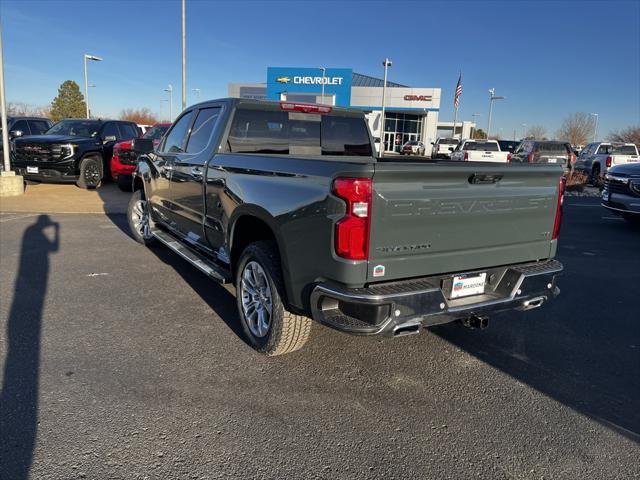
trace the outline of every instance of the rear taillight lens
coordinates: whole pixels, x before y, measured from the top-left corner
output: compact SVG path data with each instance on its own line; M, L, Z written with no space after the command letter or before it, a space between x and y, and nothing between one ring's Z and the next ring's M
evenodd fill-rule
M560 177L558 195L557 205L552 238L553 239L557 239L559 234L562 219L562 215L563 201L566 184L566 177Z
M533 163L534 161L534 155L535 154L531 153L529 155L528 153L527 160L529 163Z
M510 153L508 153L507 158L507 162L511 162L512 160L512 154Z
M338 178L333 183L333 193L346 202L347 206L345 216L337 222L335 229L335 246L336 254L343 258L354 260L364 260L368 258L369 250L369 238L371 211L372 183L370 178Z
M468 151L467 153L465 150L463 160L466 161L470 160L469 159Z
M607 168L611 167L612 163L612 157L610 156L609 155L606 159L606 166Z

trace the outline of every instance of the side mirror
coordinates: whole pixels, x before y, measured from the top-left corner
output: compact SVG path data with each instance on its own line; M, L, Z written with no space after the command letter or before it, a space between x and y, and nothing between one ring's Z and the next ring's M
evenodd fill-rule
M19 137L23 136L23 131L19 130L14 130L10 131L10 137L13 138Z
M450 147L447 149L451 152L452 152L456 149L454 147Z
M116 140L116 136L112 135L110 135L104 137L103 142L104 144L117 141Z
M380 137L374 137L374 143L380 143L381 141Z
M132 140L132 151L138 154L146 154L154 151L154 144L152 139L144 138L136 138Z
M435 142L431 142L430 141L431 145L435 145Z

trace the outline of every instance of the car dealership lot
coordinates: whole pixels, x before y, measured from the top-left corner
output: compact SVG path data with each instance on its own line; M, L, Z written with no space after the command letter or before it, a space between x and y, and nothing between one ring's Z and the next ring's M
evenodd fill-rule
M640 449L640 332L636 286L640 283L639 231L599 206L598 198L568 197L558 257L565 266L559 299L540 311L505 314L492 319L489 330L475 332L453 324L399 339L351 337L315 325L307 348L284 357L266 358L254 352L240 337L234 296L162 247L150 250L135 243L127 234L125 216L118 213L127 197L109 186L90 193L71 186L58 186L30 201L24 196L21 210L3 200L0 218L0 308L2 384L0 403L0 478L17 479L31 463L31 478L527 478L634 478ZM41 199L63 189L79 199L68 208ZM54 212L108 212L83 214Z

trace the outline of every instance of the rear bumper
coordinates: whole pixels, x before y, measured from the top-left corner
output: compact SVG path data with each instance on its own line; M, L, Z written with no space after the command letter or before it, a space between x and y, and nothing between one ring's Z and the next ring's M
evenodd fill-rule
M501 267L486 270L488 281L485 294L453 299L449 299L446 286L453 276L448 275L379 284L364 288L349 289L325 283L316 286L311 295L311 310L314 320L344 332L360 335L396 335L409 328L435 325L476 316L483 316L507 310L526 310L538 307L557 296L561 292L556 285L556 277L563 269L562 264L554 259L547 261Z

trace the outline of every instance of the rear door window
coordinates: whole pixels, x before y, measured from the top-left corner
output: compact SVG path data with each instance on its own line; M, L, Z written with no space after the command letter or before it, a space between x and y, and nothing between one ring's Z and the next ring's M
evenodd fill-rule
M118 126L120 133L119 140L129 140L138 137L137 127L135 127L131 124L124 123L120 123Z
M109 136L114 136L112 137L118 138L119 136L119 132L117 126L114 122L109 122L104 125L104 127L102 131L102 138L104 139Z
M17 120L11 128L11 131L21 131L23 136L31 135L30 134L30 132L29 127L26 121L24 120Z
M341 155L372 156L372 151L366 123L363 118L311 113L242 109L238 109L235 114L228 140L228 148L230 152L241 153L283 154L302 155Z
M28 122L32 135L38 135L42 134L48 130L49 129L49 125L46 121L42 120L29 120Z

